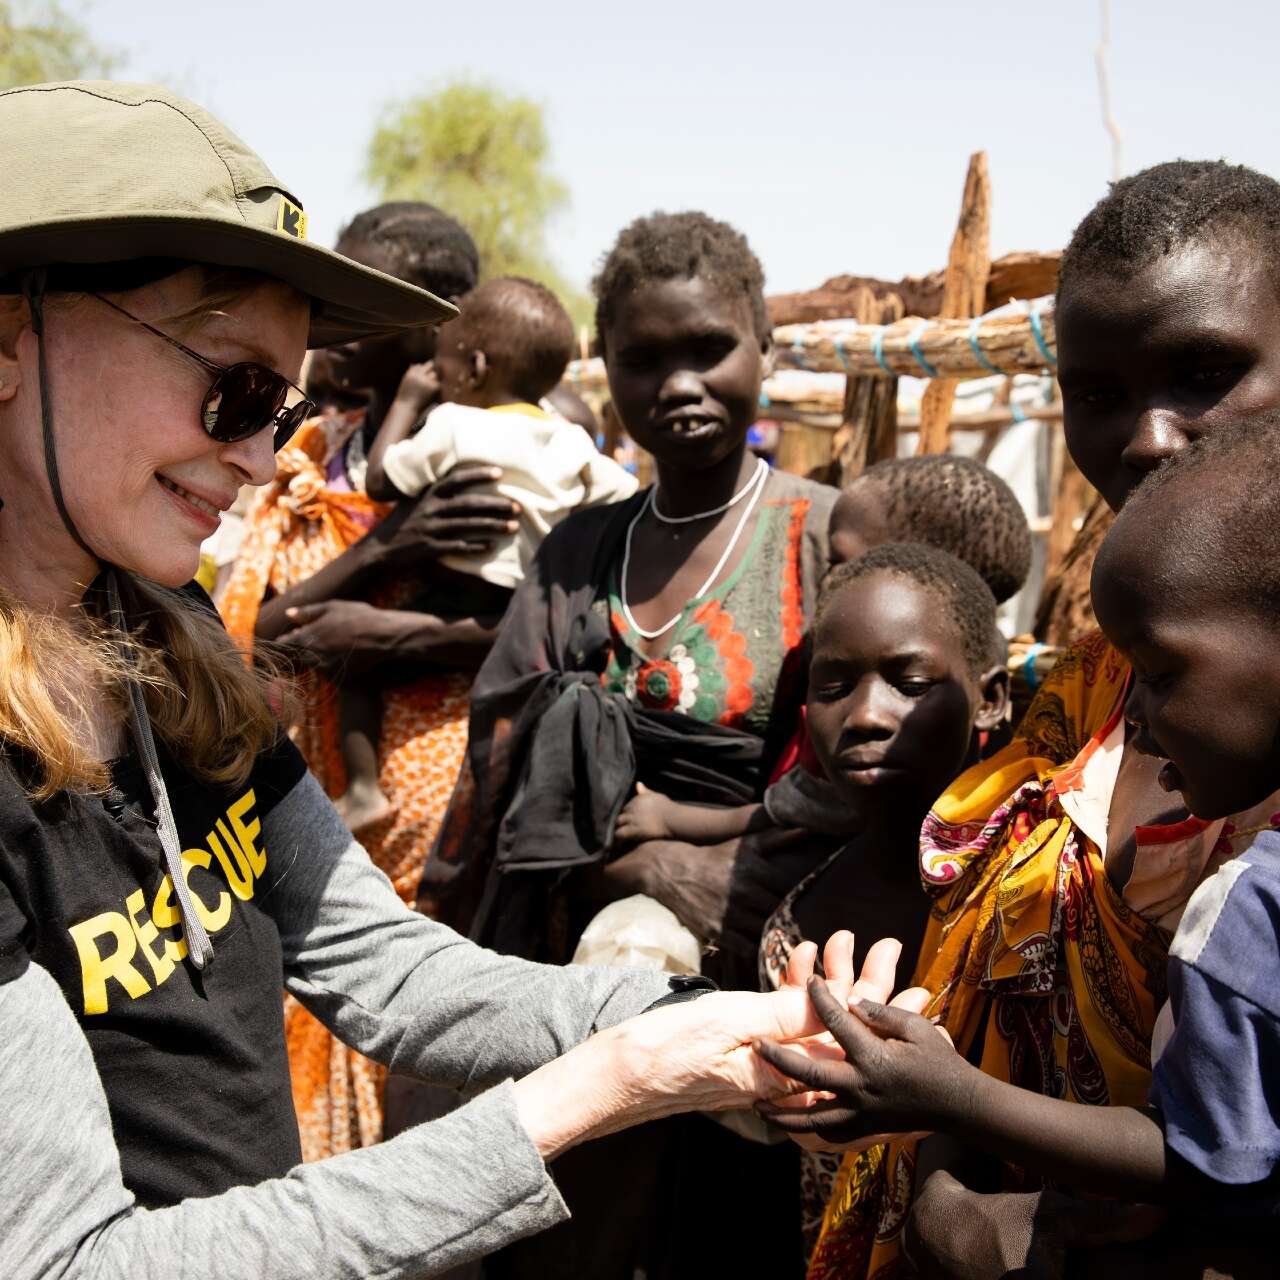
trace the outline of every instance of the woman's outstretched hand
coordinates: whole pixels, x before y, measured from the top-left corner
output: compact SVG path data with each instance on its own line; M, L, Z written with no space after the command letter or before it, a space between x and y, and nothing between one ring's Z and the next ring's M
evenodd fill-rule
M758 1104L761 1115L797 1138L818 1137L824 1146L858 1149L884 1140L887 1135L928 1130L956 1107L968 1067L954 1051L947 1034L918 1012L928 995L917 988L904 992L889 1005L882 1001L887 988L880 970L891 952L882 940L885 951L877 957L878 1001L867 988L855 994L853 1003L844 1002L820 980L809 979L806 991L831 1038L789 1047L763 1037L753 1047L775 1070L811 1090L808 1096Z

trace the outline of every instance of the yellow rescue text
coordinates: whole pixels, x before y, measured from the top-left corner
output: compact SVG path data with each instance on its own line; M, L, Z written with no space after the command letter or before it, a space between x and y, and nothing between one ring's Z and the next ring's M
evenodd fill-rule
M70 927L82 971L84 1014L106 1014L113 999L138 999L166 982L187 954L186 940L160 932L181 926L171 877L166 874L149 904L141 887L126 897L121 911L108 910ZM260 847L261 822L254 816L255 796L251 789L229 806L224 817L217 819L202 846L182 851L183 873L201 921L212 936L224 928L231 919L234 898L249 901L266 867L266 850ZM199 894L189 880L191 867L210 869L215 860L231 891L221 890L213 902Z

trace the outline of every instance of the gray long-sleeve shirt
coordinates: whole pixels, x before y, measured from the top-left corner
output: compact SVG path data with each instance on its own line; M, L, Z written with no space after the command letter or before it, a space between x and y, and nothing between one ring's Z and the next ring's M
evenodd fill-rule
M162 1208L141 1209L124 1185L108 1100L88 1040L68 1001L80 998L34 961L0 982L0 1089L7 1102L0 1125L0 1272L9 1280L69 1278L326 1280L385 1280L434 1274L564 1219L567 1212L517 1114L509 1080L551 1059L597 1030L637 1013L669 989L662 974L539 965L490 953L402 906L387 880L350 836L314 779L307 774L263 816L258 849L252 826L237 829L237 842L251 855L238 864L245 880L217 899L205 884L202 906L216 922L220 904L253 892L255 856L275 872L260 879L278 932L286 987L348 1044L398 1071L466 1088L497 1084L456 1111L378 1146L292 1169L282 1177ZM116 997L116 983L160 983L163 940L134 906L133 929L151 967L118 964L100 992L84 979L86 1013ZM179 1089L165 1102L176 1109L191 1104ZM150 920L165 920L158 895Z

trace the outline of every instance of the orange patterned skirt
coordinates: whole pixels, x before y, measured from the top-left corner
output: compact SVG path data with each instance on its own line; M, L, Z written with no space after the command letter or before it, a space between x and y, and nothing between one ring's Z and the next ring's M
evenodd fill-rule
M451 796L467 742L469 675L449 672L387 692L379 752L381 786L393 805L393 815L364 833L364 843L375 863L388 874L402 900L412 906L424 866ZM291 997L286 999L285 1025L295 1103L305 1159L311 1160L379 1142L382 1134L382 1089L386 1069L348 1048ZM317 748L328 765L323 771L311 765L331 795L341 794L346 782L337 745L335 688L325 681L322 695L328 704L322 716L309 716L299 744L310 762L318 759L306 747Z
M327 489L326 466L362 421L357 414L308 422L280 455L277 478L259 496L247 517L243 544L220 604L229 632L244 643L251 642L260 606L269 590L279 594L311 576L374 527L389 509L358 493ZM381 787L393 805L391 816L366 831L363 841L373 861L389 876L402 900L412 906L426 860L447 807L466 747L470 674L445 672L385 692L379 754ZM291 997L285 997L285 1026L295 1104L305 1160L314 1160L380 1141L385 1069L345 1046ZM347 781L340 749L337 687L319 675L307 674L300 679L301 710L289 733L331 798L342 794Z

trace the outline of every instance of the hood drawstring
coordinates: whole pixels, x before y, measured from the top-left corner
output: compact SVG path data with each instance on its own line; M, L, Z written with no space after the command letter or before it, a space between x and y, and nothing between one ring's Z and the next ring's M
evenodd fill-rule
M140 682L131 678L126 680L132 734L150 787L164 860L179 907L189 956L197 970L205 970L213 961L213 946L207 931L199 916L184 874L180 840L162 772ZM58 515L77 544L96 561L100 560L77 530L65 503L60 481L53 429L53 413L49 390L45 349L43 304L46 274L42 268L26 273L22 288L29 304L33 331L37 337L43 442L47 474ZM130 667L133 661L127 620L121 599L116 568L106 564L106 586L111 624L119 634L120 653Z
M183 928L191 961L198 970L204 970L213 960L212 942L199 916L185 878L179 838L146 709L142 688L138 680L130 679L126 682L131 712L131 726L136 746L141 757L155 807L158 833L165 861L182 916ZM106 581L109 608L112 625L121 633L121 652L127 663L132 661L127 639L128 626L120 595L117 575L114 567L108 567Z

